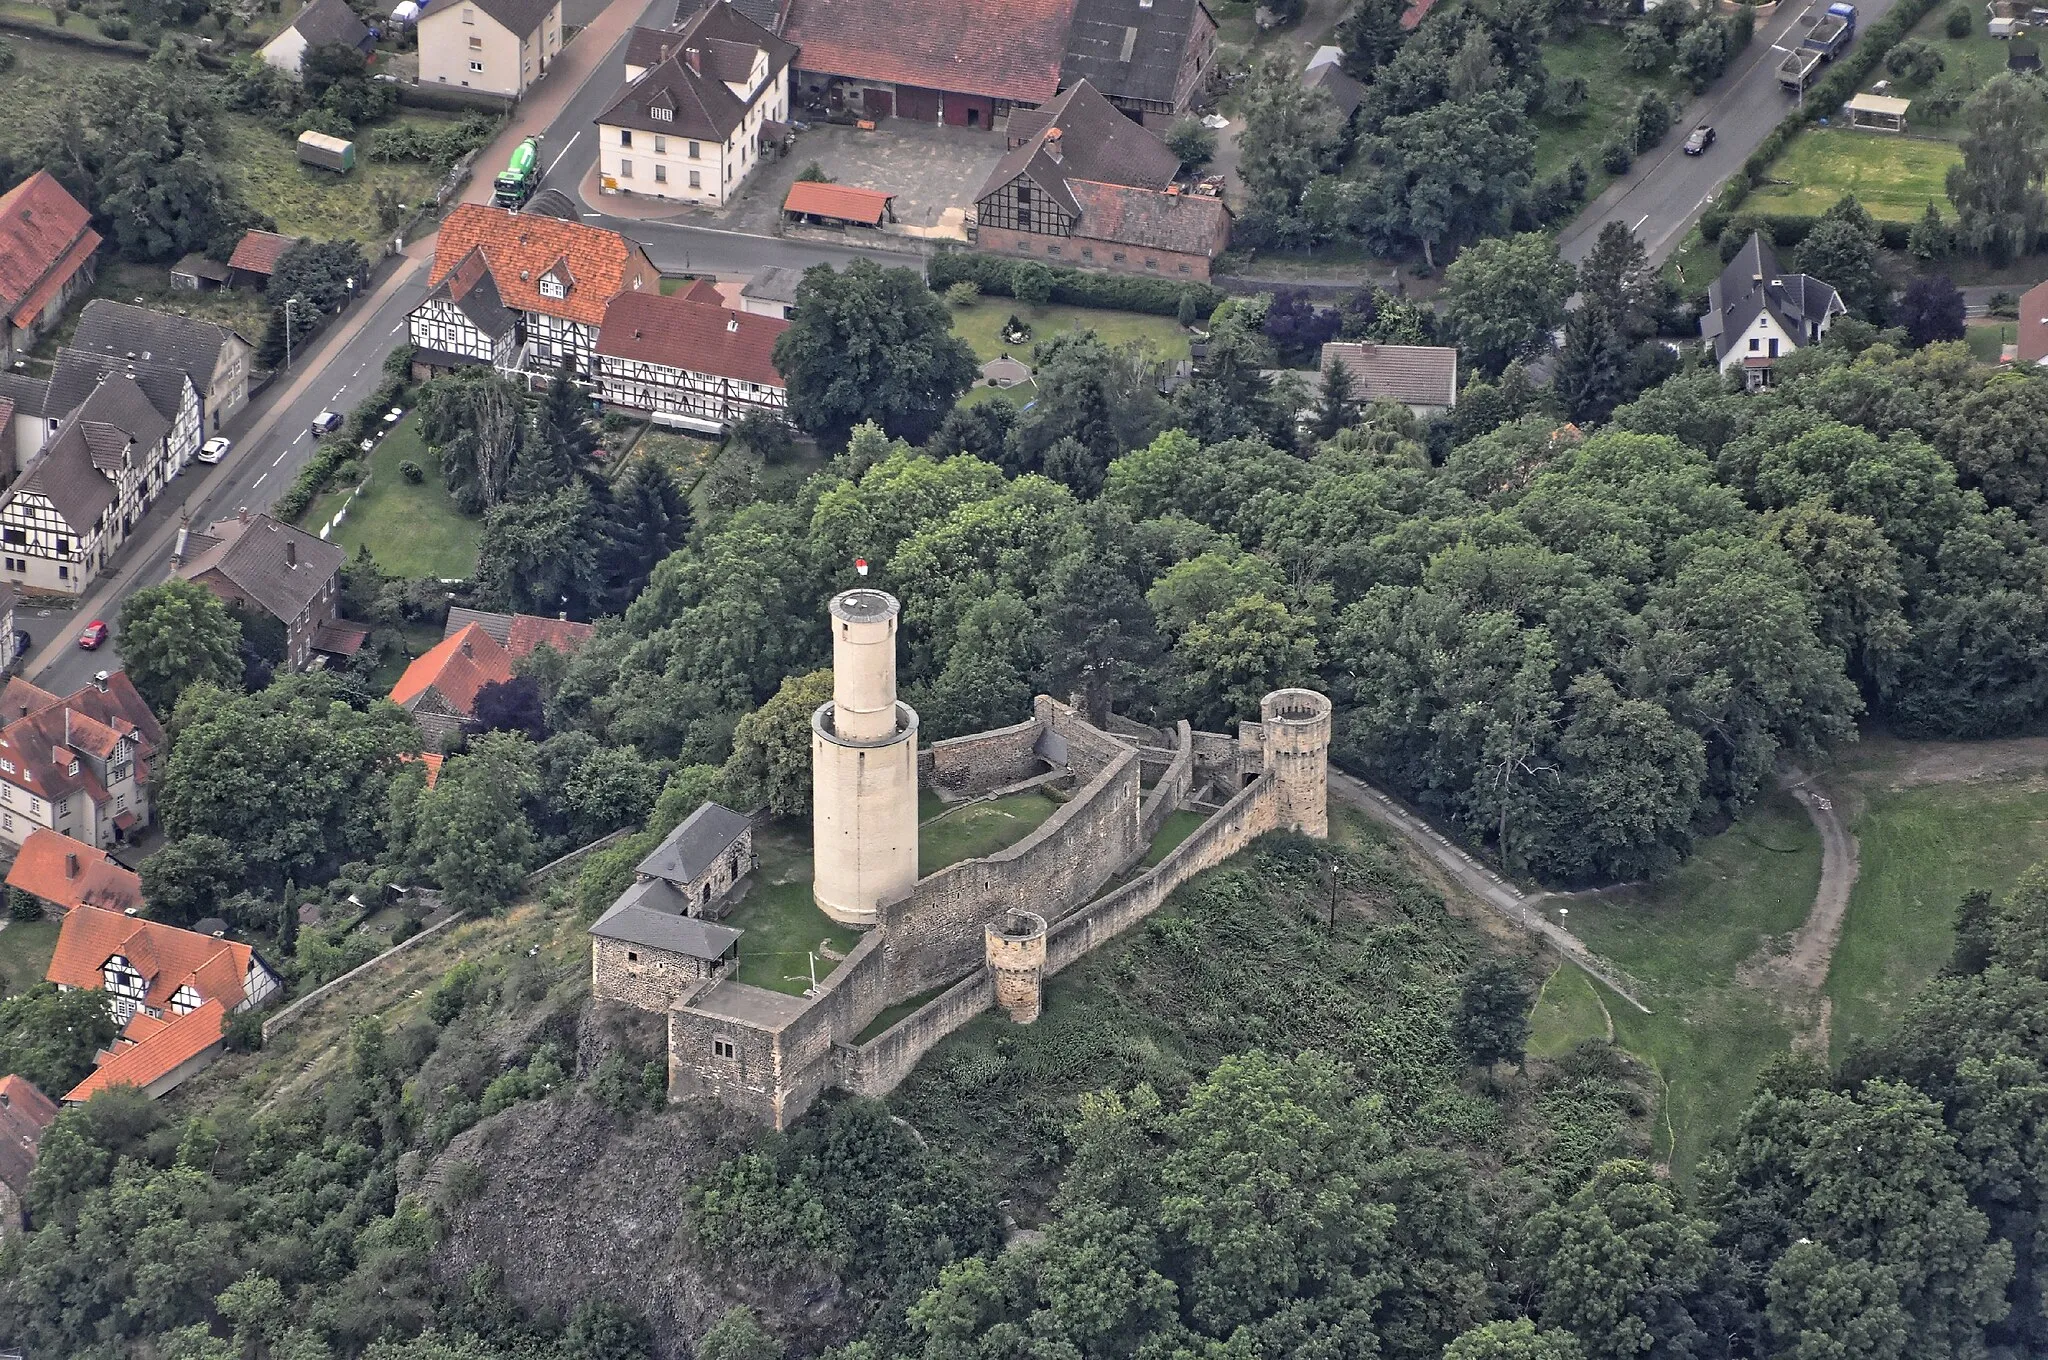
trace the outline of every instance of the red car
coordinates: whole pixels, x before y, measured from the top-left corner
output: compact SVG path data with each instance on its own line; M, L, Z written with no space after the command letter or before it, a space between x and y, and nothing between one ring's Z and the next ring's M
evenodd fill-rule
M94 620L85 627L78 637L78 644L82 649L95 650L105 642L109 636L110 631L107 624L100 620Z

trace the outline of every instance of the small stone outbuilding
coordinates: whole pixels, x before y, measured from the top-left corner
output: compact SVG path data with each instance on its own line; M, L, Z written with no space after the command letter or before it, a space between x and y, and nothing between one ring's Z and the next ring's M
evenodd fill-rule
M637 867L635 880L589 929L593 939L593 992L600 997L659 1012L667 1010L679 993L698 982L717 979L736 958L742 931L714 923L731 904L736 886L755 865L751 823L744 815L708 802L677 826Z

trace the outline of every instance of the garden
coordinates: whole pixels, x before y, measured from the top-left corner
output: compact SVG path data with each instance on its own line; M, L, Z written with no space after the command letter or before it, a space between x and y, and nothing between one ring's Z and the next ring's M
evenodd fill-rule
M1953 142L1922 137L1834 128L1812 128L1793 141L1771 168L1769 181L1757 186L1750 195L1748 209L1773 215L1818 215L1851 193L1875 219L1903 222L1919 221L1930 201L1948 218L1954 215L1946 190L1947 171L1962 160Z
M352 555L366 545L384 575L409 578L467 579L475 572L482 522L457 510L434 456L421 443L416 415L407 415L358 466L364 476L361 492L349 501L354 482L337 468L336 487L317 498L303 521L315 533L347 505L346 515L327 537ZM416 479L406 471L409 466L420 474Z

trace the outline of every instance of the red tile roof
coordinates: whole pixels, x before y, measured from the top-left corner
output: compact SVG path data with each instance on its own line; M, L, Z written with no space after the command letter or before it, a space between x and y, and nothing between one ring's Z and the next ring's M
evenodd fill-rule
M419 754L401 754L399 758L401 762L418 762L423 766L425 773L425 788L432 789L436 784L446 756L441 753L421 753Z
M601 355L629 361L643 362L780 388L787 385L772 363L773 344L791 323L684 298L628 293L614 299L607 310L596 351ZM513 652L517 655L520 620L515 618ZM559 623L536 619L535 623Z
M390 694L391 701L409 709L430 689L437 691L452 711L472 715L477 692L487 683L504 683L513 677L510 654L479 625L473 624L450 636L412 662Z
M105 962L116 955L126 958L147 983L144 1004L162 1010L181 986L189 983L205 999L219 999L231 1007L241 1004L246 996L246 982L254 955L251 946L86 904L70 912L64 920L46 978L61 985L86 989L103 988Z
M1436 0L1410 0L1399 21L1402 30L1411 31L1418 27L1422 20L1434 6Z
M622 291L630 290L636 275L651 281L656 276L640 247L615 232L548 217L519 214L481 204L459 204L441 224L427 287L433 288L474 249L481 246L503 304L519 311L538 312L593 326L601 323L607 301ZM571 281L564 298L544 298L539 291L540 277L564 264Z
M140 876L117 863L105 852L53 830L38 827L23 841L5 883L69 911L87 904L118 912L143 906Z
M0 1076L0 1182L20 1195L26 1191L29 1177L35 1165L40 1137L57 1115L58 1107L27 1079L18 1075Z
M2024 364L2038 364L2048 357L2048 281L2027 290L2020 298L2017 361Z
M74 753L88 754L103 760L113 755L122 738L132 738L137 761L137 782L146 781L146 760L163 745L162 728L122 670L110 675L105 691L91 684L60 701L28 683L10 680L0 696L0 779L41 797L59 798L81 789L96 802L104 802L108 794L89 765L81 761L73 772ZM24 709L28 715L7 721L4 715Z
M283 253L296 243L296 238L253 228L245 234L238 243L229 261L230 268L265 275L273 273Z
M723 298L716 281L706 275L693 280L688 287L679 291L675 296L688 300L718 304L722 304Z
M90 214L46 171L39 171L0 197L0 301L21 325L40 311L101 243L101 237L90 229Z
M786 212L814 214L866 225L879 225L894 194L878 190L800 180L792 185L784 204Z
M998 6L979 0L923 0L911 13L893 0L793 0L781 35L801 47L796 65L802 70L1038 104L1055 96L1076 0L1013 0Z
M209 1000L190 1013L169 1019L140 1041L123 1043L107 1054L95 1071L63 1097L66 1104L82 1103L101 1091L121 1084L144 1089L221 1042L228 1011L218 1000Z
M538 646L547 645L564 657L574 654L595 632L592 624L556 618L515 613L511 619L506 647L509 656L515 661L530 655ZM646 294L627 294L626 297L650 296Z

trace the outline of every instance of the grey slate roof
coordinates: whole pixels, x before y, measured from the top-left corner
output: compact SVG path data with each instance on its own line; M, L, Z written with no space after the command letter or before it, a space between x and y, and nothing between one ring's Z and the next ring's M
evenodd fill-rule
M455 305L479 332L495 341L510 334L515 329L517 318L503 302L482 246L476 246L427 294L423 302L447 301Z
M1070 86L1085 79L1111 97L1169 105L1174 102L1175 86L1185 51L1204 10L1200 0L1081 0L1075 9L1060 73L1061 85Z
M188 373L197 389L204 391L210 382L223 347L237 337L229 328L202 320L98 298L86 305L70 346L122 358L132 355L138 360L171 365Z
M339 44L361 49L371 42L369 30L344 0L311 0L291 23L309 47Z
M118 373L107 376L65 421L45 449L30 464L9 493L37 494L46 498L76 534L86 534L116 498L116 487L107 473L119 468L121 456L131 443L145 450L162 440L169 426L130 375Z
M45 414L61 418L79 407L93 392L103 377L120 372L133 376L159 414L173 424L184 404L184 394L190 380L183 369L169 363L126 359L124 355L112 355L68 346L60 350L52 372L45 404Z
M769 266L756 273L741 290L742 297L793 305L796 300L797 289L803 277L803 270L784 266Z
M688 915L682 895L669 883L659 878L636 880L589 929L593 935L706 960L720 959L737 944L744 932Z
M215 542L178 569L187 579L215 569L270 613L289 626L333 578L346 556L344 549L260 513L244 524L232 518L209 527L205 536ZM293 545L297 562L288 562L286 544Z
M1773 247L1755 232L1709 288L1708 310L1700 319L1702 337L1712 342L1717 363L1723 361L1765 309L1798 345L1810 341L1809 327L1825 324L1832 315L1847 311L1834 287L1807 275L1782 273Z
M1325 47L1318 50L1303 73L1302 84L1309 89L1322 89L1328 93L1341 116L1348 120L1363 101L1364 86L1341 69L1341 49Z
M12 401L16 414L44 417L48 411L50 385L48 380L30 378L24 374L0 372L0 399Z
M1335 363L1343 363L1351 376L1353 400L1364 402L1385 397L1407 405L1454 406L1457 398L1457 350L1448 347L1391 345L1334 341L1323 346L1321 368L1325 372Z
M986 198L1027 170L1036 184L1072 212L1080 211L1066 182L1074 179L1159 190L1172 183L1181 163L1161 139L1120 112L1086 80L1065 91L1041 109L1011 115L1009 137L1021 143L1006 153L975 197ZM1047 133L1056 128L1060 132L1055 150Z
M559 0L469 0L513 34L523 37L533 34Z
M626 64L650 68L595 120L601 125L627 127L689 138L724 141L742 120L747 106L725 84L747 85L756 50L766 53L769 78L789 65L798 49L734 6L720 0L669 32L636 27L629 33ZM675 113L672 120L656 120L646 111L651 103L663 103ZM691 69L684 53L695 50L701 71Z
M657 132L689 139L724 142L740 124L747 106L716 76L691 70L674 54L668 60L650 68L595 120L599 125ZM667 119L657 119L650 110L663 107L673 115Z
M677 826L636 868L636 873L680 884L688 883L702 876L751 825L746 817L715 803L705 803Z

